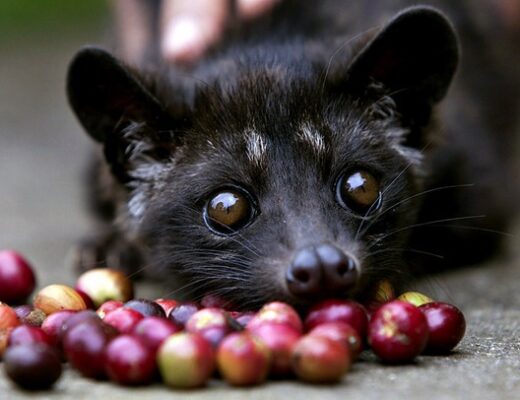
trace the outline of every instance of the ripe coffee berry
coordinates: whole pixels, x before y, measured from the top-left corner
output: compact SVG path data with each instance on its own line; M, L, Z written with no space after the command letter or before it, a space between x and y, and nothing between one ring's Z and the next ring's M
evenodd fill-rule
M165 314L167 316L169 315L171 311L178 303L176 300L171 299L167 299L160 298L153 301L158 304L162 307Z
M174 334L164 341L160 347L157 354L157 362L163 381L169 386L176 388L191 388L204 386L215 370L215 355L211 344L199 335L195 334L182 332Z
M357 358L363 349L363 343L356 330L349 325L342 322L332 322L323 324L317 326L310 331L308 335L315 335L328 337L331 339L339 341L347 345L350 350L351 356L354 361Z
M369 323L368 341L374 352L379 358L388 363L401 363L411 361L424 350L428 339L428 327L426 319L422 312L416 307L409 303L397 300L384 304L376 312Z
M152 301L144 299L135 299L129 301L124 304L124 308L132 309L140 313L145 317L156 317L165 318L166 316L162 307L158 304Z
M272 302L263 306L247 325L248 329L252 329L264 323L270 323L287 324L299 332L303 332L303 325L301 319L292 306L282 302Z
M304 337L295 345L292 356L292 366L293 370L299 379L307 382L318 383L330 383L339 381L349 369L351 364L351 360L350 353L346 344L340 341L334 340L325 336L315 335L308 335Z
M56 346L60 345L63 333L62 334L65 322L76 313L72 311L59 311L48 316L43 322L41 326L42 330L45 331L50 338L53 345Z
M84 310L79 312L74 312L73 315L66 319L63 323L60 334L61 335L60 339L62 339L65 334L71 329L77 325L84 322L90 322L94 323L101 324L101 320L96 313L91 310Z
M264 343L246 331L238 333L232 333L225 338L220 345L217 351L217 361L218 369L223 378L229 383L236 386L247 386L259 384L265 381L270 368L271 355L269 350Z
M129 335L120 335L109 343L106 349L106 355L105 366L108 377L113 381L123 385L143 385L151 382L154 376L156 370L155 359L155 352L146 346L139 338Z
M240 327L245 328L254 317L257 314L253 312L231 312L230 315Z
M123 307L124 308L119 308L107 314L103 320L107 324L112 326L117 329L118 332L123 333L131 333L135 327L144 317L141 313L132 309L128 309Z
M183 330L185 325L192 315L196 313L200 308L196 303L190 302L184 302L176 305L170 312L168 318L177 326Z
M85 321L73 327L66 332L63 341L63 347L66 357L69 361L71 366L77 370L83 375L90 378L101 378L105 377L105 349L111 339L116 336L116 331L112 327L107 325L102 322Z
M15 328L10 332L8 344L9 346L13 346L27 344L46 344L52 346L53 344L53 340L44 330L40 328L27 325L22 325Z
M133 335L137 337L155 353L163 342L172 335L180 331L180 329L170 321L166 319L157 317L146 317L138 322L133 331Z
M358 333L361 338L366 337L368 319L366 311L364 307L358 303L348 300L343 300L331 299L320 302L311 308L305 320L305 326L308 331L321 324L329 322L343 322L353 327Z
M61 362L55 350L48 345L35 343L9 347L5 353L3 362L6 375L19 386L28 390L37 390L46 389L52 386L59 378L62 372Z
M454 306L446 303L438 302L431 302L423 305L419 308L425 316L427 321L429 332L429 336L426 348L426 352L432 354L445 354L450 352L460 341L463 337L466 329L466 324L464 316L460 310Z
M214 308L206 308L198 311L190 317L190 318L186 323L185 328L187 332L198 333L207 340L215 347L219 344L226 335L232 331L232 329L228 322L228 319L225 313L222 309Z
M102 304L96 311L96 312L102 320L107 314L116 309L123 307L124 304L120 301L114 300L109 300Z
M300 338L302 334L291 326L286 324L264 322L263 324L249 328L248 331L255 337L261 340L267 347L270 351L272 359L270 369L270 373L275 376L288 376L291 372L291 358L293 349Z
M27 261L22 256L16 252L11 250L2 250L0 253L0 302L5 302L11 304L16 304L23 303L34 290L36 282L35 276L31 267Z

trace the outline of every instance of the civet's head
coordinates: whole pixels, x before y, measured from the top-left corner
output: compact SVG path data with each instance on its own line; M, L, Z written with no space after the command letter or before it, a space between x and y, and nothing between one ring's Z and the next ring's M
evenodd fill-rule
M115 177L127 188L128 202L119 219L143 238L148 246L151 267L158 276L174 275L193 296L211 291L247 308L275 298L299 305L321 296L355 296L378 277L393 277L402 267L401 258L408 226L414 222L421 170L422 154L433 106L445 96L458 61L458 45L452 27L441 13L425 7L405 10L339 62L307 60L277 47L258 58L242 57L216 69L216 79L186 84L186 79L171 69L145 76L132 71L103 50L88 48L81 51L71 63L68 80L68 93L72 107L89 134L104 145L104 153ZM287 62L292 56L298 63Z

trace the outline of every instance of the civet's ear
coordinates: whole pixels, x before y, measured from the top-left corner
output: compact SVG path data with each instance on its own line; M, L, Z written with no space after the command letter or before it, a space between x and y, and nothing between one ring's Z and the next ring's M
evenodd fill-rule
M171 116L166 113L159 103L143 85L131 70L105 50L93 47L88 47L81 50L73 59L68 70L67 91L69 101L80 122L91 137L104 144L105 155L115 175L122 181L130 179L131 169L136 167L135 161L140 158L156 159L167 156L173 142L170 137L164 137L172 133L166 127L175 126Z
M108 135L112 134L123 121L144 122L152 126L159 124L166 116L157 100L143 87L126 66L106 51L95 47L88 47L81 50L73 59L68 70L67 91L69 101L79 120L89 134L97 141L104 142Z
M420 6L406 9L393 18L361 51L349 67L346 82L349 90L363 90L372 83L379 83L385 88L385 92L393 98L401 114L412 120L420 120L423 116L427 118L431 107L445 96L457 68L459 56L458 39L452 26L445 16L434 8Z

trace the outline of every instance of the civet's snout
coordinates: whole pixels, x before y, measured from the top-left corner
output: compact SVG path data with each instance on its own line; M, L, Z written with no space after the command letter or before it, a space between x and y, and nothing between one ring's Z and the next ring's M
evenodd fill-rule
M336 294L343 294L354 288L359 276L359 267L357 262L353 256L347 254L336 246L326 243L309 246L299 250L296 254L286 273L286 280L287 286L291 294L296 297L322 296L330 296Z

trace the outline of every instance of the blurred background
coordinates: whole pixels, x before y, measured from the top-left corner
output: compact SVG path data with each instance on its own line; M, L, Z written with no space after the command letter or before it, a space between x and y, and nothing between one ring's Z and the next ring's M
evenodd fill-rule
M25 254L37 270L40 286L52 283L73 283L73 273L65 267L67 253L76 240L86 233L89 225L84 205L80 182L90 145L90 141L78 124L66 103L65 92L65 76L68 63L78 49L88 43L106 44L109 36L109 11L105 0L1 0L0 5L0 248L13 248Z

